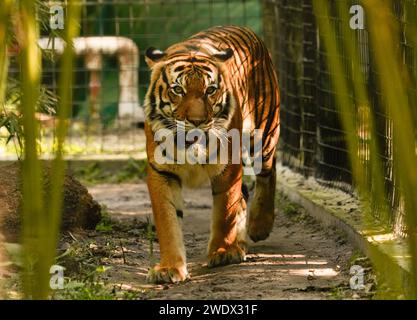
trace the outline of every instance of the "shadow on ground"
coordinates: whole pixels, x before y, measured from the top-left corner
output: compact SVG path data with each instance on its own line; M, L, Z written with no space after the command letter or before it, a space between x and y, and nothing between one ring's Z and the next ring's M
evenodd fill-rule
M149 229L147 223L152 215L150 202L145 183L137 184L103 184L90 187L89 191L98 202L105 206L112 220L116 220L120 227L107 232L95 231L86 235L74 236L88 238L91 254L100 256L100 263L110 269L100 278L118 290L140 293L138 298L149 299L311 299L369 298L370 294L363 291L352 291L349 287L349 270L354 249L337 231L324 229L307 215L282 200L279 206L273 232L267 240L255 244L251 243L246 262L212 269L207 268L205 258L210 226L211 192L209 188L184 192L185 208L183 227L191 280L181 284L151 285L146 283L146 276L149 266L158 261L159 249L157 242L149 241Z

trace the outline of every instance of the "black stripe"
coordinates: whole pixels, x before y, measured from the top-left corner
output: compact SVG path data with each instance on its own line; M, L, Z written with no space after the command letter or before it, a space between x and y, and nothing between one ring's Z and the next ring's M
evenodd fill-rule
M246 56L247 54L246 50L240 46L240 42L233 38L229 35L225 36L222 36L214 31L207 31L207 38L215 42L221 43L230 47L235 50L239 56L243 67L245 67L247 60ZM244 79L238 78L234 78L235 74L239 70L241 66L237 66L237 61L234 59L233 65L235 70L231 77L235 80L235 86L234 84L235 89L239 91L241 97L243 97L246 89ZM209 35L215 36L213 40ZM245 74L247 74L247 68L245 68ZM243 58L242 56L243 53Z
M156 84L156 82L152 83L150 90L150 103L152 108L154 109L156 106L156 101L154 93L155 88Z
M205 35L200 38L203 39L208 39L215 42L211 44L214 49L220 50L220 48L215 46L214 43L217 43L220 44L224 42L224 37L222 37L218 35L208 31Z
M179 51L175 51L171 53L170 52L170 56L183 55L189 55L190 53L189 51L183 50L177 50Z
M163 90L163 86L161 85L159 88L159 97L160 103L159 107L162 112L162 110L163 108L168 105L169 107L170 103L169 102L165 102L162 97Z
M246 28L240 28L232 26L229 27L232 29L237 30L236 33L246 36L249 40L249 43L252 45L248 46L253 49L255 49L255 52L251 52L252 56L257 59L260 58L259 51L259 45L263 43L262 42L258 36L251 31L250 31Z
M254 68L251 72L253 73L254 77L253 83L251 83L251 85L253 89L253 93L254 97L253 102L253 108L252 112L254 112L255 118L255 126L257 127L259 126L259 122L257 108L259 97L259 93L258 86L262 85L258 82L260 82L259 75L259 73L256 67L254 67ZM253 61L254 62L255 62L254 58Z
M275 80L274 71L270 59L268 65L266 69L268 77L269 83L269 88L267 88L266 92L270 98L271 99L269 109L268 115L269 115L267 122L265 126L267 132L269 132L269 128L272 122L272 120L275 116L277 105L276 105L278 101L276 100L278 99L277 92L277 85Z
M242 34L243 33L232 30L229 30L229 33L235 35L245 46L250 52L251 50L251 49L253 46L253 44L251 40L249 43L242 37Z
M194 63L206 63L207 61L208 60L197 59L196 57L192 57L183 61Z
M258 60L254 58L256 58L254 54L254 47L258 41L255 35L254 37L251 33L247 32L241 28L237 27L230 27L226 28L229 32L235 34L245 45L247 47L251 57L250 68L248 63L248 67L246 74L247 78L246 83L251 86L254 94L254 100L255 104L259 99L258 94L259 93L256 89L258 86L258 74L255 69L255 64ZM256 105L253 105L253 110L249 110L252 112L255 112L255 123L258 124L258 115L256 111ZM242 37L245 36L249 39L249 43ZM250 78L253 80L250 82Z
M182 219L183 217L183 211L182 210L178 210L177 208L176 213L177 217Z
M160 170L155 167L151 162L148 162L148 165L155 171L162 176L169 180L171 179L177 181L181 186L181 179L176 175L168 171Z
M246 48L242 47L240 42L239 39L235 39L232 35L234 33L230 32L227 37L235 48L236 48L237 53L239 56L241 62L240 65L237 65L237 61L235 59L235 63L236 71L237 73L242 67L244 70L244 76L243 80L241 77L235 79L238 83L238 85L236 89L239 91L240 95L242 98L245 96L245 92L247 87L247 80L249 73L249 64L248 62L250 58L249 58L251 55L250 51L251 53L250 46L249 48L245 42L244 43Z
M242 182L242 194L245 201L246 203L249 199L249 190L246 184Z
M256 49L258 42L259 42L257 37L245 32L242 30L231 27L229 31L232 35L233 34L239 38L245 45L250 51L251 56L255 59L254 51L256 51Z
M153 82L151 86L149 99L150 101L150 112L149 116L150 120L154 120L156 112L156 99L154 91L155 89L156 82Z
M168 87L169 85L169 81L166 73L166 69L164 68L162 71L162 78L165 84L166 83Z
M277 99L279 99L277 92L278 89L276 88L275 81L272 81L271 79L271 88L273 91L270 108L269 113L269 117L266 124L264 135L266 131L268 135L270 131L271 133L271 126L275 117L276 114L279 108L279 103L277 106Z
M202 69L209 72L213 72L212 69L208 68L210 67L204 66L200 66Z
M179 66L174 69L174 72L178 72L184 70L185 68L185 66L183 65L181 66Z
M189 57L184 57L176 59L173 59L177 57L172 57L171 57L169 61L168 63L170 64L174 64L180 62L189 63L191 59L187 58ZM217 66L214 61L210 60L210 58L208 57L206 58L203 59L205 60L199 59L200 60L195 60L195 62L205 64L210 64L216 68L217 68ZM172 58L172 61L171 59Z
M271 143L272 135L270 134L266 136L265 139L266 140L263 146L263 149L267 147L269 147L270 143ZM279 124L276 124L271 131L272 132L276 130L279 126ZM269 155L267 154L263 154L263 158L264 156L266 157ZM275 150L274 146L273 148L270 148L271 151L271 149Z
M262 125L263 121L262 117L263 117L265 110L265 106L266 102L264 96L265 98L265 94L266 76L265 67L264 63L262 63L260 68L258 68L258 72L262 73L261 74L260 80L261 78L261 84L258 86L257 87L259 91L258 97L259 96L260 98L260 100L257 104L258 109L259 107L259 103L261 100L262 102L262 106L260 116L261 120L260 123L256 124L260 127Z
M219 118L228 119L230 112L231 105L230 102L230 93L228 92L227 91L225 103L222 107L222 109L218 116L217 117Z
M187 50L192 51L199 51L200 49L200 48L194 45L192 45L186 44L185 46Z

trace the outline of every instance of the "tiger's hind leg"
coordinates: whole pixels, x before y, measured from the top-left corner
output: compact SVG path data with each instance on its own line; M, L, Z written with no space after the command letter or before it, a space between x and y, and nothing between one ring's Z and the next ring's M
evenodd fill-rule
M273 227L275 215L274 210L275 191L276 185L276 177L275 156L274 156L269 166L264 167L262 171L256 178L255 190L253 199L251 203L248 224L248 236L255 242L265 240L269 235Z

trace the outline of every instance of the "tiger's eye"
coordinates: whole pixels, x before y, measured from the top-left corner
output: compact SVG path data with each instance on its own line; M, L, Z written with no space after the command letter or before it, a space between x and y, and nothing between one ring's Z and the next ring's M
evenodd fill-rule
M219 104L217 104L214 108L213 110L215 112L213 113L217 113L221 111L222 106Z
M177 85L173 87L172 88L173 92L179 95L183 95L184 93L184 91L181 86Z
M210 95L214 93L217 89L217 87L215 86L209 86L206 90L206 95Z

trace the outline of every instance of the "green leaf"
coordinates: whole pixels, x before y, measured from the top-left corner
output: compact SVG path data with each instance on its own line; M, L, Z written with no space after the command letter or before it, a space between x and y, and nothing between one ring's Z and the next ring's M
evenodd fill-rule
M6 250L6 251L10 257L11 261L16 265L20 267L23 266L23 250L21 245L16 243L3 243L3 245Z

